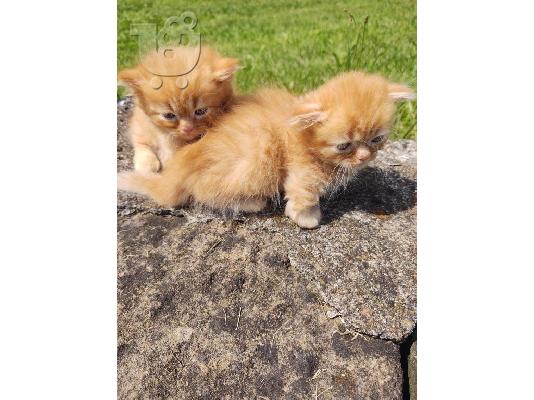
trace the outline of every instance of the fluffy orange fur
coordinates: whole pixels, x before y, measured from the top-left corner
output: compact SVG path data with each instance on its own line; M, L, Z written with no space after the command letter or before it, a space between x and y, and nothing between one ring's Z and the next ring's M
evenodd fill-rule
M312 228L319 224L321 216L319 205L320 196L331 190L373 159L386 140L393 121L396 101L411 98L414 94L408 87L390 82L380 76L351 72L340 75L300 99L283 90L273 89L260 91L226 115L199 141L178 151L160 174L122 173L119 177L119 188L148 195L161 205L176 206L192 201L218 208L232 208L247 211L259 211L266 205L266 201L284 191L287 202L284 212L301 227Z
M130 136L134 149L134 165L136 170L142 172L157 172L174 153L178 149L199 139L216 121L221 115L230 109L234 98L232 83L232 78L239 65L236 59L223 57L207 46L203 46L199 55L197 49L192 47L175 47L166 51L164 55L155 51L147 55L137 67L121 71L118 76L120 82L131 89L136 99L135 107L130 122ZM188 73L179 77L173 76L178 71ZM160 77L151 72L156 72Z

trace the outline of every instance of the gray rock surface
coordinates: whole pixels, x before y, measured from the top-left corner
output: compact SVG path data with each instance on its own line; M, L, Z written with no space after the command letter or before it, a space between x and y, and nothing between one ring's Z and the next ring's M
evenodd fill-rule
M408 359L408 374L409 386L410 400L417 400L417 341L415 341L411 344Z
M118 193L118 354L119 398L226 399L398 399L402 397L402 375L398 345L414 328L416 316L416 184L415 143L411 141L390 142L373 166L362 171L345 190L322 202L324 221L318 229L310 231L298 229L276 206L258 215L229 215L196 208L161 209L149 200L130 194ZM131 103L127 101L118 106L118 170L131 168L131 149L124 135Z

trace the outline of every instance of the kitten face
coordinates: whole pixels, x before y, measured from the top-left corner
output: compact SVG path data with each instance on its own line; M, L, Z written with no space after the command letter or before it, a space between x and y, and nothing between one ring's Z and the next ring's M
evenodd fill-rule
M377 110L378 118L366 118L366 116L355 117L342 108L332 110L323 123L316 125L312 139L312 145L322 158L334 164L349 168L362 166L375 158L378 150L382 148L389 135L394 113L387 107Z
M164 79L164 87L156 91L151 88L147 88L144 93L144 111L158 127L167 134L178 136L188 141L192 141L199 138L214 124L216 120L224 111L233 96L231 82L218 82L201 74L190 81L188 86L183 89L176 87L170 79ZM166 85L170 89L163 89Z
M164 133L181 138L186 141L193 141L201 137L225 110L233 96L232 78L239 65L236 59L222 57L208 47L202 47L200 57L196 63L197 52L193 48L183 47L173 48L171 59L156 52L149 54L140 65L130 70L126 70L119 73L119 79L133 90L140 106L156 126L160 128ZM163 76L177 70L177 65L183 65L182 70L186 71L194 66L190 72L179 77ZM155 76L148 69L158 72L161 76ZM162 86L154 85L159 80Z
M301 129L301 138L306 144L319 158L335 167L339 166L349 170L362 167L375 158L378 150L382 148L387 140L393 122L395 107L395 101L412 98L413 94L412 90L405 86L390 83L380 76L368 75L356 72L351 72L336 78L304 98L295 111L294 116L291 123Z

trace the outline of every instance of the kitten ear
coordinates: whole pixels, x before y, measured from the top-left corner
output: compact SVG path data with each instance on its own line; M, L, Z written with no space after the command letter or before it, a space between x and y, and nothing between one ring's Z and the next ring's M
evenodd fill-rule
M388 85L389 96L395 101L412 100L416 98L415 92L410 88L402 84L392 83Z
M221 58L216 64L213 72L214 76L214 80L221 82L226 81L232 79L236 71L242 67L239 64L239 60L234 58Z
M135 68L123 70L119 72L118 77L119 85L124 86L131 87L129 88L135 89L139 87L144 78L140 71L136 67Z
M326 113L321 109L321 105L317 103L303 103L298 106L295 110L292 117L289 121L290 126L294 126L302 130L314 125L325 120L326 118Z

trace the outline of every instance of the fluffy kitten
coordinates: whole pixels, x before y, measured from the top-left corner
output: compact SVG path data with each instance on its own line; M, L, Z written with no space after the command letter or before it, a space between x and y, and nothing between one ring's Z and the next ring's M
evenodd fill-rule
M224 112L229 111L233 97L232 77L239 66L236 59L222 57L211 48L203 46L198 57L198 49L191 47L177 47L166 51L164 55L155 51L147 55L137 67L121 71L118 76L120 82L131 89L136 98L135 107L130 122L130 135L134 150L134 165L136 170L142 172L157 172L177 149L200 138ZM186 75L178 76L155 76L152 72L162 75L173 75L190 71Z
M320 223L319 197L372 160L387 139L394 117L395 101L413 98L413 91L404 85L391 83L380 76L351 72L338 76L314 91L299 99L282 90L261 91L221 119L219 124L199 141L179 151L169 162L160 175L145 175L125 172L119 176L119 188L149 195L161 205L175 206L194 201L218 208L232 207L247 211L259 211L265 206L266 200L284 192L287 201L285 213L301 227L314 228Z

